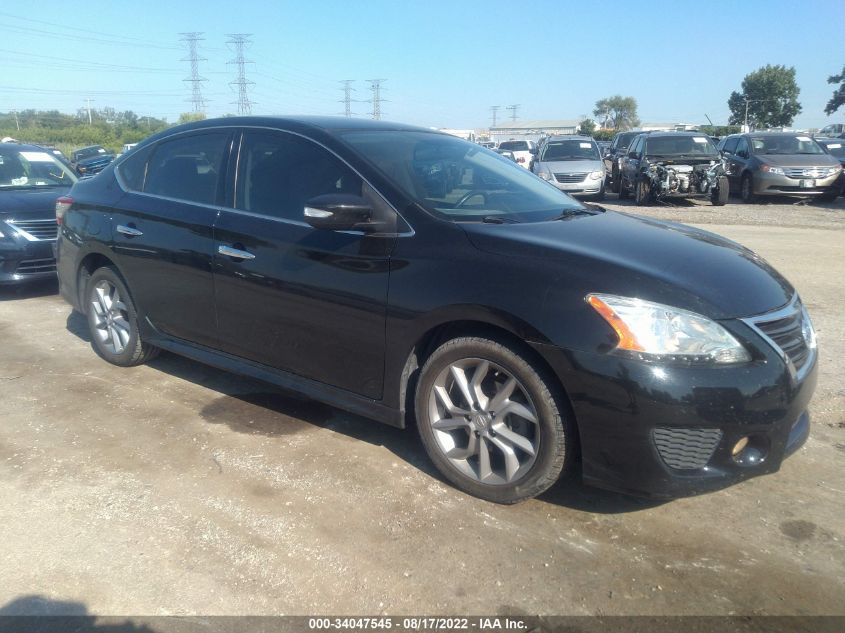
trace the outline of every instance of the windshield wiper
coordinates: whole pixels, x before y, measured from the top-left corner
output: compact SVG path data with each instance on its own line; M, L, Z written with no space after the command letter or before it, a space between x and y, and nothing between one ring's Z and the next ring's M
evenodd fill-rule
M494 224L502 224L506 223L515 224L520 222L513 218L508 217L496 216L486 216L481 219L481 222L485 223Z
M554 221L570 219L570 218L581 215L594 215L595 213L589 209L583 208L572 208L563 210L559 215L548 219L547 221Z

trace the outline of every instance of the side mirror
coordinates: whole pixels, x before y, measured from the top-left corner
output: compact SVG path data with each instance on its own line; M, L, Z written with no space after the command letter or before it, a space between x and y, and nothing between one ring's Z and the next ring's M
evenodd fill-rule
M373 209L367 201L360 196L345 194L328 194L314 197L306 203L303 213L305 221L314 228L328 230L367 230L373 219Z

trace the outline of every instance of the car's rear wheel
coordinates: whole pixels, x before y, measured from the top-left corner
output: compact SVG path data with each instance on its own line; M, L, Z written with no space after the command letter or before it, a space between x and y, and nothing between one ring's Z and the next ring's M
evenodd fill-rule
M715 206L723 206L727 203L729 196L729 182L727 176L719 176L717 187L711 192L711 203Z
M756 202L757 198L753 190L753 182L751 174L746 173L742 178L741 183L741 198L743 203L750 204Z
M444 343L429 358L421 370L415 400L416 415L421 438L428 454L443 476L464 492L495 502L510 504L538 495L555 483L564 468L571 463L575 436L572 424L554 392L554 384L516 349L492 339L475 337L460 337Z
M142 342L138 328L136 310L129 291L116 269L109 267L104 267L95 271L88 279L85 305L92 342L95 350L103 358L113 364L127 367L141 364L153 358L159 353L159 349Z

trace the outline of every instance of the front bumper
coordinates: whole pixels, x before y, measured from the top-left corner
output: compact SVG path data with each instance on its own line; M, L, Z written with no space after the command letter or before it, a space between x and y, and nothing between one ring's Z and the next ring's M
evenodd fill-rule
M838 181L841 171L824 178L793 178L785 175L773 174L769 172L757 171L753 177L753 190L755 195L787 195L818 196L829 192L838 186Z
M576 196L588 196L600 194L604 186L605 177L596 180L588 178L582 181L573 183L559 183L553 175L552 180L548 181L561 191Z
M56 261L53 249L54 241L29 241L7 238L0 241L0 285L18 284L56 278Z
M534 344L536 349L546 358L566 388L579 429L583 479L587 484L640 496L667 498L693 495L719 489L752 477L778 471L783 460L799 448L810 434L807 408L817 382L816 352L797 379L774 351L751 363L721 368L660 365L607 354L566 351L547 345ZM742 437L751 437L752 450L741 452L739 461L732 456L732 449Z

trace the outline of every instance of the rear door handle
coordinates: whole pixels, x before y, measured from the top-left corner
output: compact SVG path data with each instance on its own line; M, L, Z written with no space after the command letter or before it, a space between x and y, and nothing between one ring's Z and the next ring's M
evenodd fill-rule
M133 237L142 236L143 232L131 226L121 225L116 226L116 231L127 236Z
M218 253L235 259L250 260L255 259L255 255L247 251L238 249L224 245L220 245L218 248Z

